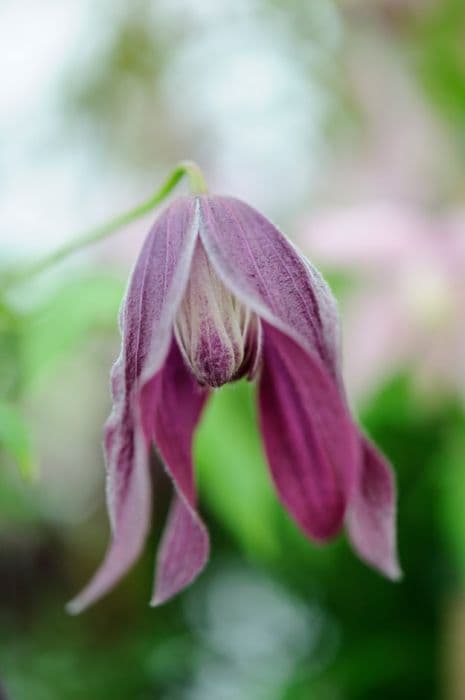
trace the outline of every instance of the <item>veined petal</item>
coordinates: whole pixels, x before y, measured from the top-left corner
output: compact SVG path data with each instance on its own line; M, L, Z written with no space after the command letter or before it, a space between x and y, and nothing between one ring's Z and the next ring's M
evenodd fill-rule
M360 485L350 506L347 517L347 527L349 536L354 548L361 558L380 571L386 576L394 580L400 579L402 575L397 556L396 543L396 497L394 476L387 462L371 443L362 437L362 443L364 454L363 466Z
M228 197L205 197L200 197L200 236L208 256L225 285L247 306L259 316L303 344L309 352L317 353L333 377L340 377L340 344L338 315L336 305L330 290L317 270L300 255L288 239L262 215L242 201Z
M334 409L337 416L348 415L341 376L339 322L335 301L327 285L319 273L265 217L241 201L225 197L201 197L200 202L200 236L206 252L224 283L243 303L251 308L269 327L264 339L262 353L265 358L268 339L273 337L272 326L300 346L300 352L284 340L280 344L285 350L274 357L273 365L288 365L280 360L281 355L289 353L299 357L299 370L303 373L300 382L311 381L312 374L319 375L320 391L318 398L318 410L323 415L330 415ZM334 468L342 477L340 488L346 506L352 489L356 485L359 451L338 452L339 463ZM293 383L297 385L297 377L290 367L287 372L292 372ZM305 370L305 360L309 366ZM266 377L271 374L265 370ZM356 430L352 424L352 433Z
M138 432L131 437L131 451L133 450L131 470L131 477L127 485L119 517L104 561L90 582L79 595L66 605L67 611L72 614L78 614L101 597L110 590L132 565L139 554L144 542L149 523L150 505L150 481L147 460L147 447L140 433Z
M342 525L359 461L358 440L347 409L335 383L328 374L321 362L287 335L265 322L263 326L264 335L262 372L259 382L259 408L261 428L270 469L279 495L285 506L307 535L316 540L323 541L336 534Z
M194 199L178 199L161 214L150 231L134 268L120 315L122 338L121 353L112 370L113 411L106 424L104 445L107 470L107 502L112 532L112 540L104 562L84 591L68 605L69 612L78 613L110 589L139 556L149 526L150 508L148 462L150 435L143 431L138 397L142 386L154 376L163 364L170 345L172 324L186 286L198 229L198 210Z
M141 412L152 419L152 434L167 471L174 483L175 495L158 553L155 591L152 604L157 605L166 601L192 582L205 565L209 555L209 542L208 533L196 510L196 498L192 458L192 442L193 434L209 392L200 387L185 364L175 340L173 340L168 358L161 372L145 386L141 394ZM156 395L156 405L152 402ZM155 392L152 385L157 385Z
M241 201L226 197L200 197L200 236L206 252L226 286L264 321L292 339L307 352L309 367L304 371L304 361L298 364L309 382L312 370L320 364L320 376L327 375L328 391L321 391L318 411L329 416L331 403L335 402L334 391L339 394L339 400L344 407L338 407L337 416L347 408L341 370L339 323L335 301L328 287L316 269L300 255L291 243L262 215ZM359 504L364 502L363 493L358 493L363 484L362 475L369 482L380 475L379 463L371 457L374 453L353 423L352 430L358 441L358 464L354 465L354 456L344 455L343 449L337 453L337 467L340 474L346 474L342 489L346 502L354 497ZM379 537L384 536L385 540L379 547L385 552L393 548L395 540L394 517L384 519L385 528L379 529ZM266 392L265 381L262 377L261 394ZM393 503L395 499L395 487L391 480ZM275 353L275 363L285 364ZM263 352L265 358L267 341L265 337ZM273 449L267 448L271 462ZM268 444L272 444L273 435L268 437ZM287 390L283 387L281 399Z

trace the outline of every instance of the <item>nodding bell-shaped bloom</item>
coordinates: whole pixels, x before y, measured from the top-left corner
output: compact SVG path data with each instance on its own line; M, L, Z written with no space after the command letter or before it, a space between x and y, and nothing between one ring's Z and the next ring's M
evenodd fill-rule
M141 553L149 527L151 506L149 460L151 445L156 446L174 486L173 500L159 548L153 604L163 603L191 583L208 561L209 535L198 511L192 461L193 434L211 390L242 377L257 381L259 418L266 456L279 499L298 525L310 539L322 543L336 535L345 523L351 542L361 558L394 580L400 576L395 543L395 487L390 467L373 445L361 434L350 415L341 378L338 316L332 295L318 272L266 218L242 201L227 197L201 195L176 199L157 219L145 242L133 272L121 313L122 351L112 370L113 409L106 425L104 443L107 468L107 496L112 535L106 558L88 586L69 606L70 612L79 612L109 590L124 575Z

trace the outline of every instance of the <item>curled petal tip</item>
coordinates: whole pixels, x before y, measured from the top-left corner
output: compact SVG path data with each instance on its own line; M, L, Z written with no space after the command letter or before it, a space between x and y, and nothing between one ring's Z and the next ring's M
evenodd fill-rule
M385 577L394 582L400 582L404 577L404 573L401 567L399 560L396 543L394 536L390 556L385 559L379 569L380 571Z
M176 495L170 511L168 522L159 547L155 585L152 599L150 603L150 607L157 607L172 599L195 581L206 565L209 559L210 547L208 531L195 509L180 495Z
M149 607L154 608L158 607L166 602L166 600L159 596L153 596L149 603Z
M347 516L347 527L350 540L355 550L362 560L366 562L392 581L399 581L402 577L402 572L398 560L396 538L396 491L394 475L387 461L363 435L361 439L363 457L360 483L352 501Z
M168 473L173 481L175 493L163 535L158 549L156 579L152 605L160 605L176 595L194 580L206 564L209 554L209 539L208 532L197 511L192 456L192 437L208 396L208 391L199 387L184 362L175 341L173 343L161 377L159 410L154 414L155 441Z
M368 564L378 571L383 576L393 582L399 582L403 579L404 575L397 558L397 553L392 553L389 560L377 563L372 559L366 558L360 555L366 562Z
M393 582L399 582L403 579L404 575L400 565L394 542L390 547L380 547L379 552L373 551L364 554L361 547L357 547L354 542L354 537L352 537L352 541L360 558L367 564L383 576Z
M81 606L79 604L77 599L74 599L70 601L65 605L65 611L70 615L75 616L79 614L82 610Z
M155 607L166 602L174 597L193 582L203 569L209 559L209 537L206 528L200 519L196 511L186 502L182 496L177 495L171 507L168 523L163 536L157 559L157 571L154 592L151 605Z
M386 576L393 582L400 582L404 578L404 574L398 562L396 560L385 572Z
M171 600L184 591L188 587L194 583L208 562L209 557L208 554L195 564L197 571L191 576L187 578L173 588L169 588L165 590L156 590L150 601L149 606L154 608L162 605Z
M374 546L365 542L357 532L349 516L348 521L349 538L360 559L392 582L399 582L403 579L404 574L400 566L396 552L393 545L389 552L385 550L389 548L377 543ZM375 549L378 544L379 550Z

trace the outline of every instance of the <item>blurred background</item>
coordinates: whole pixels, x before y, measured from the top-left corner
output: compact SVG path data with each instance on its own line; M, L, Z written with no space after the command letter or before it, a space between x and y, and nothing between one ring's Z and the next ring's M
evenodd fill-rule
M340 302L344 325L345 378L360 421L394 463L398 477L400 554L406 578L399 584L389 583L355 559L343 536L323 550L306 541L278 504L269 482L256 426L253 386L240 382L216 393L197 437L195 449L202 508L212 533L213 555L209 567L190 590L160 609L149 609L155 548L170 497L169 485L157 476L153 531L143 559L111 595L78 618L67 617L64 607L99 564L108 538L100 432L110 406L108 375L119 348L116 318L127 277L153 215L0 296L0 657L1 697L22 700L336 700L465 698L465 5L461 0L156 0L0 0L0 280L22 263L37 260L81 230L106 220L150 196L178 160L191 157L203 168L212 190L242 197L276 222L324 272Z

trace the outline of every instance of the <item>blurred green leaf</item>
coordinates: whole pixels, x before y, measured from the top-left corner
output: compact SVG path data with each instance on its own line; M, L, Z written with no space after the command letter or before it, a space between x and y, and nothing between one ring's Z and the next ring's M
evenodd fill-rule
M15 460L24 479L30 480L36 477L38 472L37 465L33 454L29 432L27 426L19 412L16 408L0 400L0 446Z
M16 397L20 383L21 356L20 345L20 337L21 319L4 301L0 300L0 396L7 397Z
M465 120L465 3L461 0L445 0L432 4L431 11L422 13L422 18L418 25L415 40L415 54L418 60L420 76L428 92L447 118L457 125L463 127Z
M244 381L222 387L221 391L214 392L196 435L195 449L196 461L199 466L199 478L201 491L211 509L227 529L240 543L250 555L274 556L279 548L276 513L277 504L266 468L256 424L251 385Z
M23 382L26 387L38 379L67 353L73 350L91 330L116 330L118 311L124 291L122 281L109 276L96 275L72 280L60 286L50 298L30 314L23 324Z
M455 563L458 568L458 574L462 582L465 582L465 513L464 509L465 497L465 450L464 427L462 423L455 432L451 427L451 432L446 440L442 458L441 470L437 473L440 480L439 505L440 523L442 527L446 547L450 552Z

